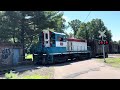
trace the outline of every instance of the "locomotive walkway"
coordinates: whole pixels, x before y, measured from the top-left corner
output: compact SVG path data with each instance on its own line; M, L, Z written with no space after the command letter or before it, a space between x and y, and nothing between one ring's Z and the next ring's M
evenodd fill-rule
M55 71L54 78L57 79L120 79L120 69L112 67L111 67L101 62L98 62L94 57L93 59L82 61L75 62L71 63L66 63L66 65L57 65L54 67Z

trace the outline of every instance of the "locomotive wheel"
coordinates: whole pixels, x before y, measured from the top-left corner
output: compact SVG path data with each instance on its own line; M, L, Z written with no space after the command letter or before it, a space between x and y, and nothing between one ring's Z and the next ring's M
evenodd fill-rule
M38 63L38 55L34 55L33 53L33 61L34 65L37 65Z
M42 60L42 65L46 65L47 64L45 59Z

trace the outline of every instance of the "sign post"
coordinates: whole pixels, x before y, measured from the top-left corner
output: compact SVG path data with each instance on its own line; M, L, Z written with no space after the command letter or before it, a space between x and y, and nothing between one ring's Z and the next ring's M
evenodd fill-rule
M104 41L104 37L106 37L105 32L106 31L101 32L103 31L99 31L100 35L99 37L101 38L102 36L102 41ZM102 44L103 50L103 55L105 64L106 62L105 57L105 53L104 44Z

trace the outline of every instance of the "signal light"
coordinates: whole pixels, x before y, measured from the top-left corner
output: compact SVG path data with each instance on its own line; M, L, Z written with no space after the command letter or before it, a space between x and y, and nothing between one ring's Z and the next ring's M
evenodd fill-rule
M107 41L104 42L105 46L106 45L110 43Z
M104 45L104 41L100 41L101 46L103 43Z
M104 43L105 42L101 40L98 42L99 45L103 45Z
M109 42L105 40L105 41L100 40L98 43L100 45L104 45L102 44L106 45L110 43Z

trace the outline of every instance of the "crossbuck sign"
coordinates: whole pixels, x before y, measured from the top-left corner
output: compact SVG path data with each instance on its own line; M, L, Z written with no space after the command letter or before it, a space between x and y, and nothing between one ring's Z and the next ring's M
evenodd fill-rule
M106 31L101 32L103 31L97 31L100 33L100 37L99 35L100 39L102 37L106 37L105 33Z

